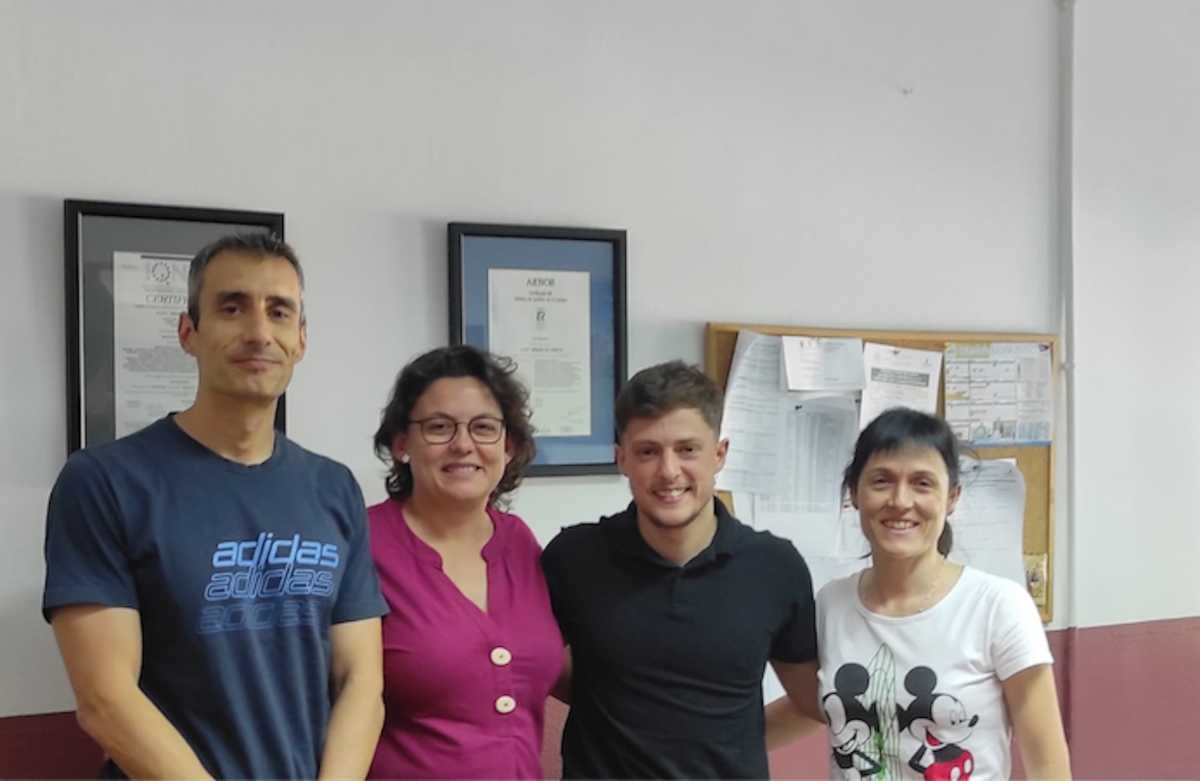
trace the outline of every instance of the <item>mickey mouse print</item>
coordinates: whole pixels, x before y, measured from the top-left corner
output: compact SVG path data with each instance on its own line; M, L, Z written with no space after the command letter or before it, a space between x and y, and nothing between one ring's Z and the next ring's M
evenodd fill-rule
M834 676L834 690L821 699L827 719L833 762L843 779L893 779L913 776L903 771L905 765L921 779L944 781L969 781L975 768L974 757L969 748L973 731L979 721L978 714L968 714L966 707L953 693L938 690L937 672L926 666L913 667L904 675L903 686L908 696L906 702L888 701L893 686L878 685L883 681L894 682L894 661L887 648L883 646L871 662L877 677L873 687L870 669L854 662L841 665Z
M952 591L931 609L909 616L884 616L868 611L858 598L856 575L829 582L818 595L819 693L828 727L830 777L844 779L946 779L950 781L988 781L1012 776L1011 723L1005 704L1002 681L1031 666L1053 662L1035 606L1020 586L967 566Z

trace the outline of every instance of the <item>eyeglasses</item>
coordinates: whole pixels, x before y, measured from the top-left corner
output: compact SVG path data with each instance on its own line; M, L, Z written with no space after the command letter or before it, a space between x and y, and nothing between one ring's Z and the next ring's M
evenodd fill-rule
M460 425L465 426L470 437L476 444L493 444L499 441L503 435L505 428L504 420L486 415L479 415L467 421L458 421L445 416L435 416L418 420L410 420L408 425L418 425L422 438L429 444L446 444L453 440Z

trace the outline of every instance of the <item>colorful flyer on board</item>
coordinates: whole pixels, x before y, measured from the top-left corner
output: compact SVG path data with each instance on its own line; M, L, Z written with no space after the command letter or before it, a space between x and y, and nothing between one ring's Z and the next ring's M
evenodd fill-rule
M946 349L945 417L960 440L979 445L1005 445L1046 444L1051 441L1053 428L1053 388L1050 344L1031 342L993 342L989 343L948 343Z

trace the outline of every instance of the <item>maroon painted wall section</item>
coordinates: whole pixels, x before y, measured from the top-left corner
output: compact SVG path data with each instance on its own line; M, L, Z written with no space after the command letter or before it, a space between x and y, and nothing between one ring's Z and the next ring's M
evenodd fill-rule
M1094 779L1157 779L1200 778L1200 617L1077 630L1068 636L1065 650L1070 671L1067 710L1069 721L1069 738L1073 747L1073 767L1076 777Z
M0 718L0 779L69 779L96 778L103 759L102 752L78 726L73 712Z
M1055 676L1071 753L1074 778L1083 779L1200 779L1200 652L1200 616L1182 619L1054 631L1048 634L1055 661ZM806 740L771 755L773 778L827 778L826 748L820 741ZM1015 775L1022 777L1019 749L1015 751Z
M1049 638L1056 661L1056 676L1076 779L1194 779L1200 777L1200 741L1195 734L1200 726L1200 617L1050 632ZM0 778L94 778L102 754L80 730L71 712L0 719ZM824 778L827 774L827 750L823 736L810 738L771 755L771 771L774 778ZM543 766L547 778L559 778L561 769L558 753L566 708L553 699L547 703ZM1018 750L1017 772L1021 776Z

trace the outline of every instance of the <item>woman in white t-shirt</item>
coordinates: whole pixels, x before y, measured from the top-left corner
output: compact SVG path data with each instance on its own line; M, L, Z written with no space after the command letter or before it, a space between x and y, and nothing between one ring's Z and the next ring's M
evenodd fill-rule
M958 449L953 435L942 419L907 409L892 409L877 417L859 436L853 460L844 473L844 486L860 515L861 527L870 544L872 565L858 574L826 584L817 597L820 696L828 723L833 778L981 780L1011 776L1010 738L1015 731L1029 778L1069 778L1070 770L1046 638L1032 598L1016 583L947 560L953 537L947 520L960 496Z

